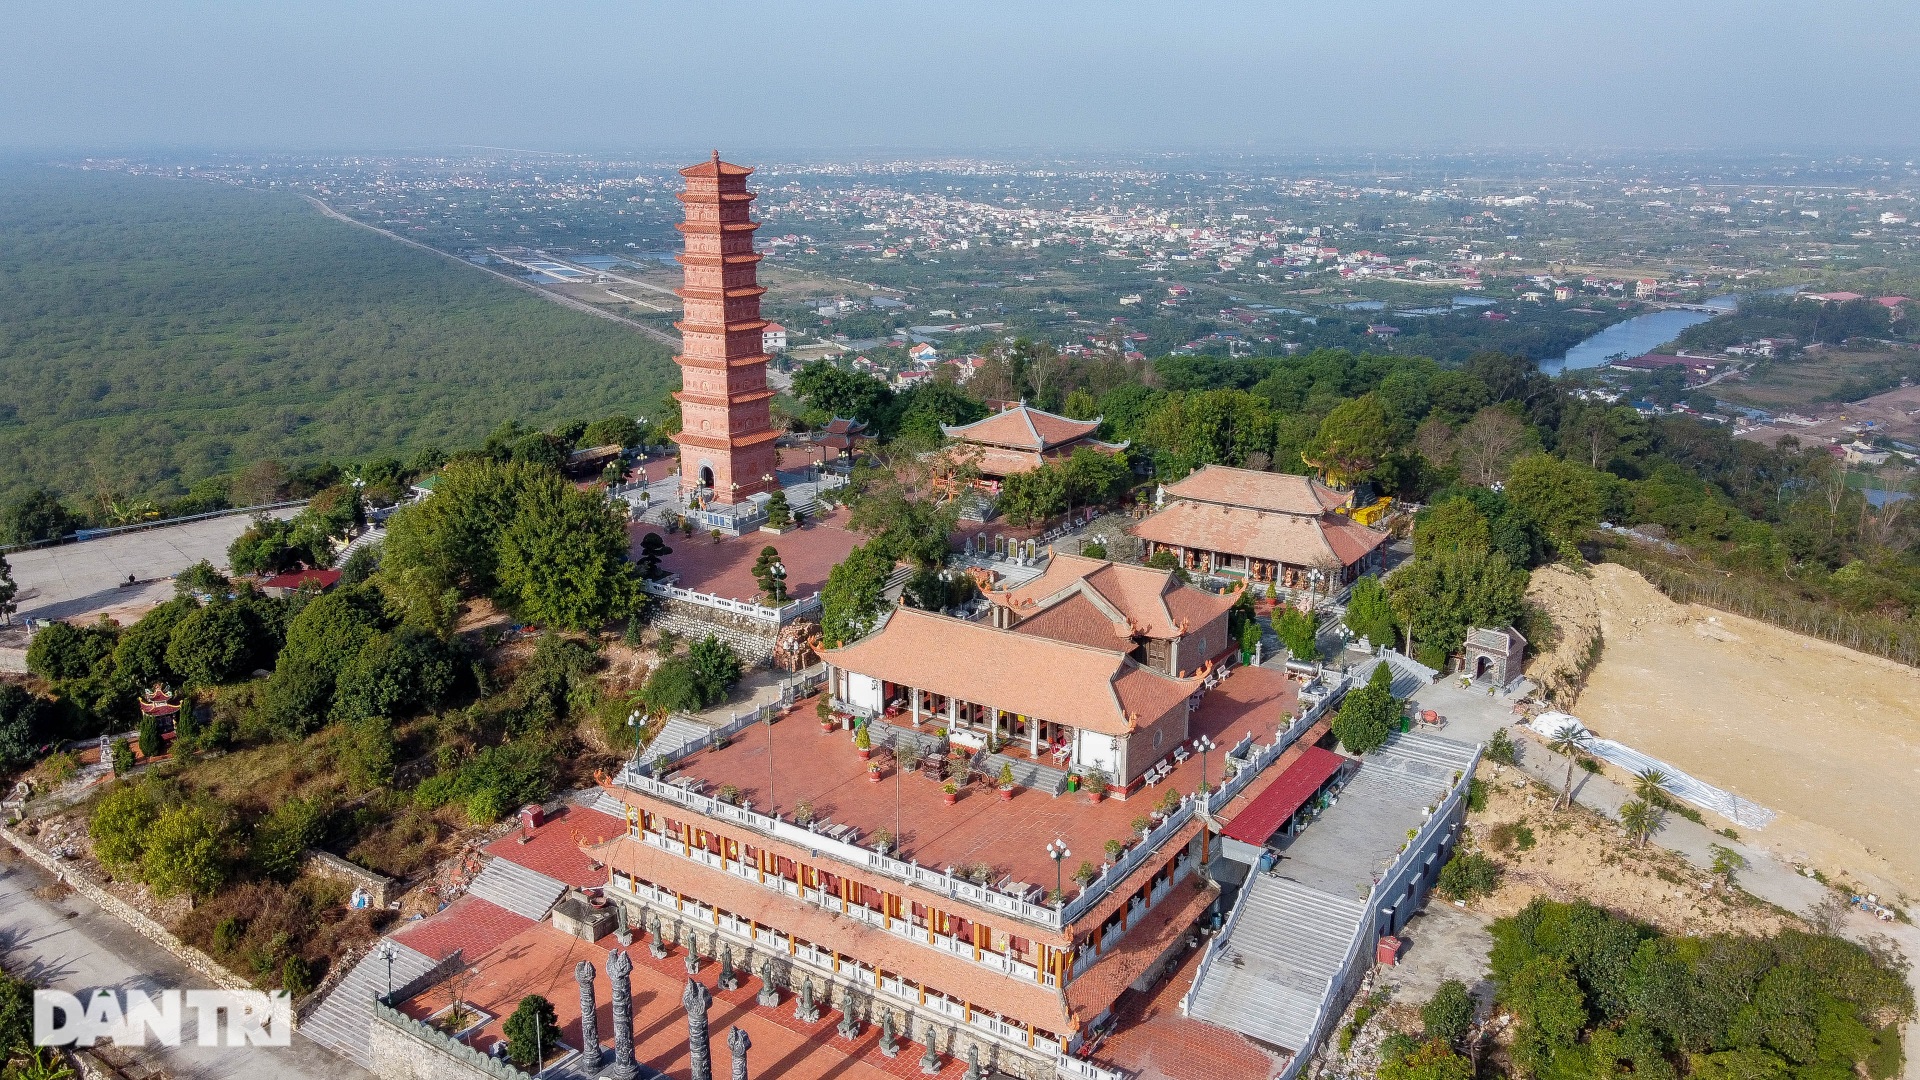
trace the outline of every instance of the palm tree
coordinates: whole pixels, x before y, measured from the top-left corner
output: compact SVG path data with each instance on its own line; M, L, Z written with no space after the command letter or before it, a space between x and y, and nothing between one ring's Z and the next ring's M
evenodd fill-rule
M1569 722L1554 731L1548 742L1550 751L1567 757L1567 771L1560 800L1556 803L1556 808L1571 804L1571 786L1575 764L1589 737L1583 727L1576 722Z
M1658 768L1650 766L1636 774L1633 790L1638 798L1656 807L1663 807L1667 800L1663 786L1671 780L1671 776Z
M1637 846L1644 846L1651 834L1659 828L1662 822L1663 812L1653 803L1643 798L1627 802L1619 810L1619 821Z

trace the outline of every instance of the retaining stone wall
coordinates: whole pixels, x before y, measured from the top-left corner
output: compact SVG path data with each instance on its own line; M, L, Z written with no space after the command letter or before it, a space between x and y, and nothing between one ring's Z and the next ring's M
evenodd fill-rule
M387 1080L533 1080L528 1074L505 1062L496 1061L424 1023L413 1020L388 1007L375 1003L370 1027L371 1073Z
M228 970L202 951L181 941L161 924L87 879L72 868L8 829L0 828L0 837L48 873L173 955L190 968L226 990L256 990L251 983Z

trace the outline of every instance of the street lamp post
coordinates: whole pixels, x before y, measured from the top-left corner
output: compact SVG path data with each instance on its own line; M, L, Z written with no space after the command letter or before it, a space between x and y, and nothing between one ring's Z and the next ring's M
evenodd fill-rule
M1207 735L1200 735L1194 742L1195 751L1199 755L1202 774L1200 791L1204 799L1208 790L1207 783L1207 753L1219 747Z
M1047 845L1046 850L1049 857L1056 863L1056 883L1055 898L1063 898L1062 861L1071 854L1064 840L1056 839Z
M392 970L397 954L391 942L383 942L378 956L385 961L387 969L387 983L386 1004L391 1005L391 998L393 990L392 979Z

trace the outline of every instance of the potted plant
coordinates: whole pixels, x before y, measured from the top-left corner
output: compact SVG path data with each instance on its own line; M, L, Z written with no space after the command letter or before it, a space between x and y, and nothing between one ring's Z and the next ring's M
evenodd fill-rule
M1082 784L1082 789L1087 793L1089 802L1095 804L1103 800L1106 789L1106 781L1103 773L1096 771L1090 771L1085 777Z
M810 825L815 819L815 809L810 800L803 798L797 802L793 811L793 819L796 824L803 826Z
M736 806L741 796L741 790L736 785L730 783L721 785L716 794L719 801Z
M1126 849L1125 843L1116 838L1105 841L1104 850L1108 864L1117 863Z
M1067 779L1067 788L1069 793L1076 792L1080 789L1081 779L1079 775L1070 773Z
M1090 861L1083 861L1079 868L1073 873L1073 878L1083 889L1099 876L1098 872Z
M883 778L883 768L881 763L877 761L868 761L867 772L868 780L872 783L879 783Z
M1000 796L1003 801L1011 801L1016 787L1010 763L1003 762L998 779L998 785Z
M854 745L859 759L863 761L870 760L872 741L868 726L863 724L858 727L854 736Z
M827 696L823 694L818 700L815 711L824 733L831 733L834 729L834 720L829 700Z
M898 765L903 771L912 772L918 769L920 762L920 754L917 744L910 740L903 739L895 746L895 758Z
M1130 823L1133 830L1143 838L1149 835L1152 828L1152 824L1147 817L1141 816L1136 816Z
M946 805L951 806L957 804L958 792L956 784L952 781L946 781L943 786L943 800Z

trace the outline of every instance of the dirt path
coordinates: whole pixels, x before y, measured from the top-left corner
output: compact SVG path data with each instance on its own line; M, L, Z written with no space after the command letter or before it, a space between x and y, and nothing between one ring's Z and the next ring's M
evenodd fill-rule
M1828 876L1848 878L1883 896L1920 897L1920 711L1920 671L1713 609L1674 604L1631 570L1603 563L1581 589L1561 570L1551 591L1556 607L1597 609L1605 648L1572 709L1590 728L1781 813L1774 825L1747 838Z

